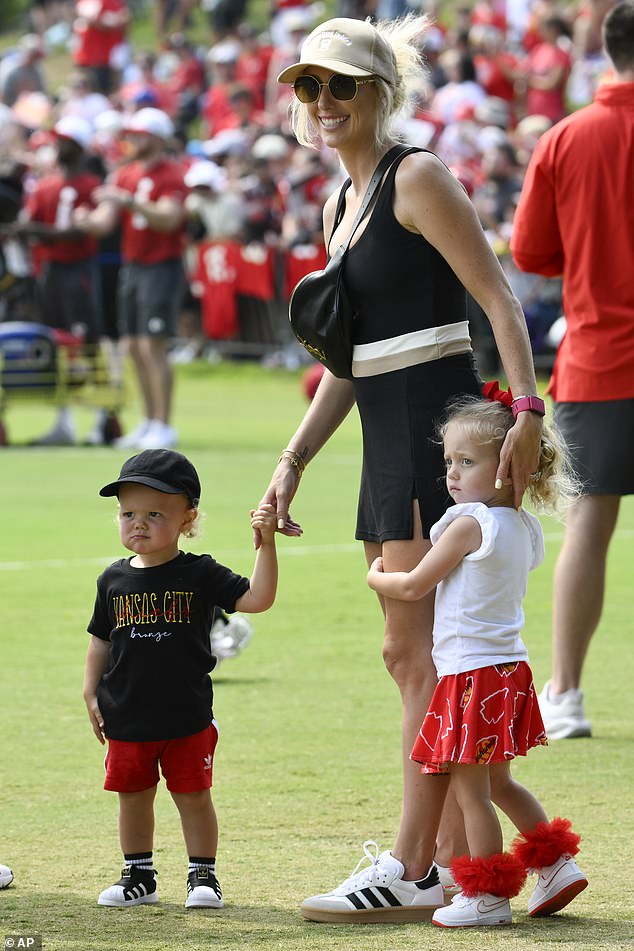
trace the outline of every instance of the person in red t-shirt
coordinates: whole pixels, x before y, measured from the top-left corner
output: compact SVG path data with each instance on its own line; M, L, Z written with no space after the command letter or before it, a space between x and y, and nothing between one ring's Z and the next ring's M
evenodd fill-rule
M113 89L114 75L117 71L112 54L125 43L126 28L130 20L130 12L125 0L76 0L75 7L76 17L73 23L73 28L76 44L73 53L73 59L76 65L91 71L94 75L98 91L108 95Z
M477 81L487 95L503 99L515 107L515 84L521 77L519 58L504 49L505 35L498 29L489 25L476 25L470 30L469 37L474 50L473 58Z
M172 372L167 353L185 288L182 258L185 229L184 201L187 191L182 167L167 157L166 148L174 130L168 114L153 108L143 108L129 118L126 129L134 148L135 158L131 163L116 170L111 180L97 190L99 205L93 212L78 215L77 222L87 233L101 236L112 231L120 220L122 231L122 265L118 286L119 327L135 367L144 407L145 416L139 425L115 444L119 447L147 449L170 448L177 443L177 433L170 423L172 388Z
M178 58L177 64L165 85L174 98L174 110L171 115L179 128L184 129L199 116L200 109L200 99L206 86L205 69L192 44L181 32L171 35L169 42L169 47Z
M203 97L201 108L201 115L204 133L207 138L211 138L224 128L231 127L233 123L233 112L230 100L230 95L236 83L237 62L240 52L240 47L238 43L232 40L226 40L210 49L207 58L211 71L211 81L209 87Z
M237 34L242 46L242 51L238 58L236 68L236 81L246 85L253 90L255 108L262 110L265 105L265 90L270 62L273 52L272 46L262 40L255 28L245 23L238 28Z
M553 122L557 122L567 114L565 95L567 82L572 66L571 47L568 24L559 16L549 16L539 23L539 31L542 41L531 49L526 66L527 74L526 115L545 115Z
M634 281L634 255L632 145L634 137L634 0L621 0L606 17L603 27L605 49L614 63L616 81L599 86L593 103L559 122L539 139L527 170L514 221L511 251L520 269L548 276L562 275L566 331L557 352L549 390L554 401L555 419L571 448L576 471L584 485L584 493L568 514L563 543L555 570L553 597L553 674L540 695L540 707L550 739L590 736L591 724L585 715L580 681L587 652L602 615L608 549L617 523L621 496L634 494Z
M90 145L93 130L85 119L70 116L60 119L54 127L57 167L37 181L12 232L30 241L36 251L38 266L36 276L38 314L43 323L56 330L71 334L85 343L87 357L95 358L101 333L101 321L96 240L83 234L73 223L74 212L80 208L86 210L94 207L93 193L100 183L100 178L84 169L86 150ZM65 405L60 407L56 423L48 433L34 441L40 445L69 445L77 441L71 409Z

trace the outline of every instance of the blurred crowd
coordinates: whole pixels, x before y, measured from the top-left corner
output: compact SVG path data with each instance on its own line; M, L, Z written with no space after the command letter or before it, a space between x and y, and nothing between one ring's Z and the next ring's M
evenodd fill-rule
M323 4L273 0L267 32L256 30L249 21L248 0L160 0L143 8L141 0L40 0L31 7L31 30L0 58L0 220L3 230L0 265L0 321L38 319L37 277L43 242L16 227L38 182L54 171L59 160L56 131L61 121L82 152L86 170L105 183L131 159L129 128L133 115L148 108L169 116L165 145L171 159L181 164L186 187L184 248L187 282L171 358L178 363L214 351L214 342L239 339L254 350L288 346L291 361L301 359L286 336L285 303L297 279L324 264L321 217L323 201L344 176L332 153L298 147L289 128L287 110L292 87L275 83L279 71L297 60L303 39L327 15ZM453 171L471 196L488 237L524 307L536 356L548 349L550 333L562 309L560 280L519 274L508 251L514 211L528 159L540 135L569 112L590 102L599 82L609 81L609 67L601 48L600 24L614 0L577 0L563 5L550 0L484 0L436 7L434 0L419 0L432 23L421 43L429 75L400 120L402 136L414 145L433 150ZM395 17L413 9L406 0L339 0L334 13L354 17ZM96 253L108 289L113 287L120 251L115 233L99 243ZM47 74L47 57L61 46L68 49L69 68L62 84L52 89ZM153 17L153 48L140 48L131 41L131 22L141 12ZM104 301L103 335L117 339L117 318L113 296ZM192 18L203 19L209 40L203 46L192 40ZM473 314L475 334L485 325Z

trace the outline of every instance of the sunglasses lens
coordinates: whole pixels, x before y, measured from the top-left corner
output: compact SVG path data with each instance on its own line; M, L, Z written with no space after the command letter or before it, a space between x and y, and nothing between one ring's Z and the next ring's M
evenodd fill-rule
M341 101L349 101L355 97L357 90L357 83L354 77L341 74L334 74L329 81L329 89L334 98Z
M294 90L295 94L300 101L304 103L314 102L318 99L320 90L320 83L313 77L308 75L304 75L297 78L294 83Z

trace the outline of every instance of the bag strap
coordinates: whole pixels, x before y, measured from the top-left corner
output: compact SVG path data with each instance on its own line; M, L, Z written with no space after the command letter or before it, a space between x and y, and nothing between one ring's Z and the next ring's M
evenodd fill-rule
M367 214L368 210L386 171L396 158L400 159L413 152L421 150L417 148L398 145L388 151L379 162L371 178L347 239L340 247L342 255L346 253L353 237L358 227ZM345 194L351 183L351 179L348 179L342 187L336 211L333 233L343 216Z

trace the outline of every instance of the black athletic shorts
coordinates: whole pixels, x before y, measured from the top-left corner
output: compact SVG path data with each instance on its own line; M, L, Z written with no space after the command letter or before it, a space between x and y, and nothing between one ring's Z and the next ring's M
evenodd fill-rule
M555 402L554 407L554 418L571 452L573 466L578 478L582 481L586 495L625 495L634 494L634 399L593 402Z
M126 263L120 268L118 284L118 316L119 332L121 337L137 337L141 336L160 337L170 337L174 336L177 317L179 313L186 285L182 262L177 259L149 265Z

